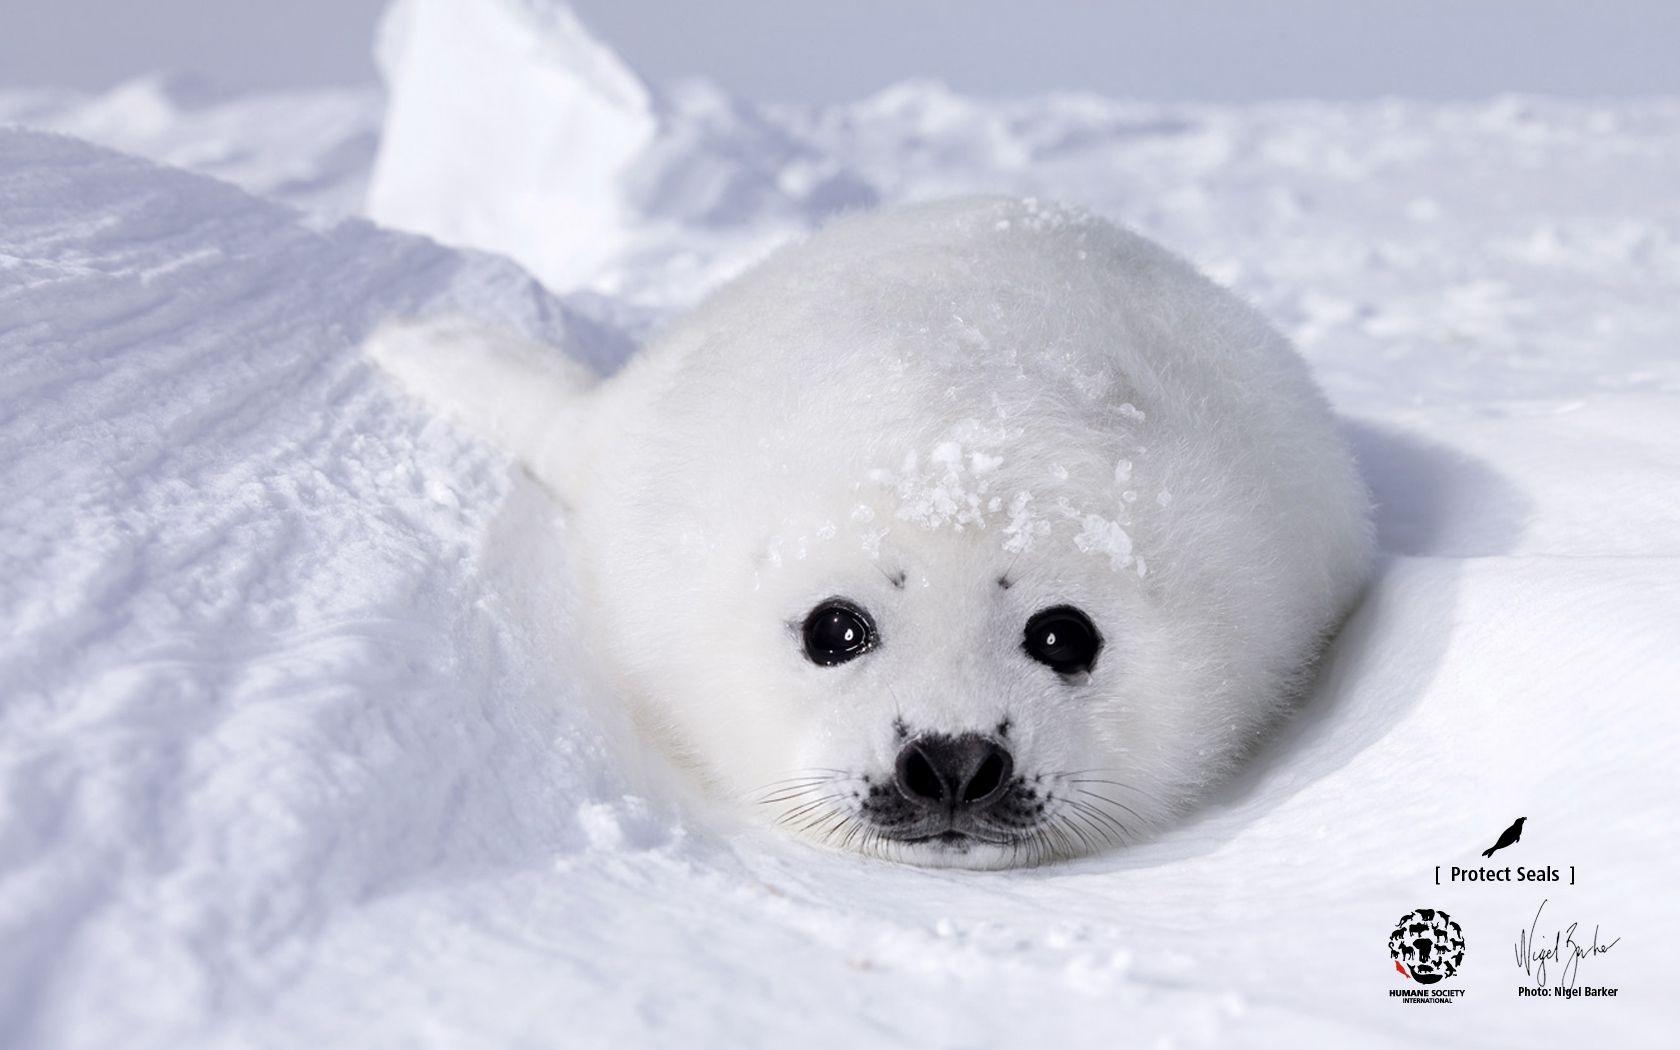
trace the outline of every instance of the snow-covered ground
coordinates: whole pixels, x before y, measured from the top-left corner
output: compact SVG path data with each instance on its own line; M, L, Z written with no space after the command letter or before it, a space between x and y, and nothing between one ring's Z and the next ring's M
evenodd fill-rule
M0 129L0 1046L299 1046L1416 1045L1671 1045L1680 1016L1663 961L1679 936L1674 792L1663 773L1680 717L1680 100L1163 106L1079 96L985 102L913 82L839 108L757 108L702 85L647 86L555 5L413 0L390 23L381 49L391 92L239 97L161 77L90 98L57 92L0 93L0 121L53 132ZM995 874L920 871L814 850L713 815L637 746L569 643L564 518L495 454L398 396L358 354L358 340L386 315L452 311L538 336L610 370L649 327L833 210L979 189L1083 202L1182 251L1260 306L1296 339L1343 417L1380 506L1382 573L1334 649L1302 716L1206 812L1149 845L1057 867ZM1551 929L1579 920L1623 941L1581 978L1622 988L1614 1001L1517 1000L1513 945L1545 896ZM1418 906L1448 909L1466 930L1463 1000L1441 1010L1399 1005L1385 940L1395 918ZM1516 814L1531 818L1511 863L1576 865L1575 886L1434 885L1434 866L1469 863ZM454 249L349 216L370 215L448 240Z

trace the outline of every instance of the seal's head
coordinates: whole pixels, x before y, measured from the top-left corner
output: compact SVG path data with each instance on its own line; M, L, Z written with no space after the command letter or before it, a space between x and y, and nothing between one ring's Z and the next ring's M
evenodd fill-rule
M1250 310L1153 244L1082 213L1009 200L968 200L848 219L767 259L675 326L621 373L561 408L565 427L534 427L523 456L568 501L591 629L647 725L721 794L752 801L781 827L824 842L920 863L1002 867L1128 843L1182 810L1233 764L1289 696L1361 584L1371 545L1367 498L1321 398L1290 348Z

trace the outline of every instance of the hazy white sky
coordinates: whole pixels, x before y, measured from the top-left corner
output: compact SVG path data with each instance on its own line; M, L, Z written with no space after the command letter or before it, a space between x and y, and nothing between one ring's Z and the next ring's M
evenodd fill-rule
M1524 91L1570 95L1680 93L1680 0L1124 0L703 0L578 0L574 5L589 24L654 81L700 73L752 98L814 101L849 99L911 75L939 77L968 92L1011 94L1065 87L1161 99L1343 98L1390 94L1437 98ZM100 87L137 73L166 69L196 71L238 88L371 81L369 39L381 0L5 0L0 5L0 85Z

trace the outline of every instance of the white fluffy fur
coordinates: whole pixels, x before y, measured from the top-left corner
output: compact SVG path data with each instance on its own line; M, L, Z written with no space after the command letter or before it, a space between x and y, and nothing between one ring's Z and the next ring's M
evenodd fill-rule
M998 865L1082 851L1141 834L1186 808L1237 761L1289 699L1363 582L1372 546L1367 494L1300 359L1257 314L1159 247L1080 211L981 198L852 217L777 253L677 324L618 375L595 387L534 349L461 331L389 330L375 344L377 359L413 391L504 445L569 504L577 568L599 647L646 726L725 797L777 799L764 809L812 835L924 863ZM1007 718L1017 773L1043 777L1058 825L1027 848L975 846L965 852L885 843L852 822L865 775L880 784L891 772L899 717L915 731L992 733ZM1065 602L1086 610L1107 639L1094 673L1071 684L1022 653L1022 625L1035 610ZM880 629L880 648L840 667L820 668L803 658L797 626L818 601L841 594L870 610Z

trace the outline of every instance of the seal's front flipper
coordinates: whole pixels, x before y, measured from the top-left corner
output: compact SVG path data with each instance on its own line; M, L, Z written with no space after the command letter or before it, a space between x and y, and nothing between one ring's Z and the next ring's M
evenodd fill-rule
M588 368L567 358L561 350L481 328L459 319L387 323L375 331L364 344L367 355L406 390L437 411L466 426L520 461L535 477L564 498L572 497L577 466L582 460L589 392L600 382Z

